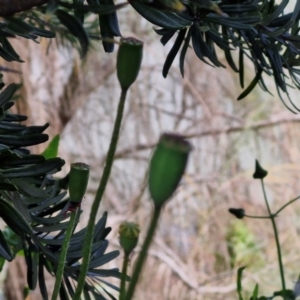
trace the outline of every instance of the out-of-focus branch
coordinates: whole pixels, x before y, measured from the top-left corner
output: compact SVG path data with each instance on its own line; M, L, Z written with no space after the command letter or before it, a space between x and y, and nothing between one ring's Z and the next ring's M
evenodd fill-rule
M190 138L210 136L224 134L228 134L238 132L245 130L258 130L274 126L285 124L300 123L300 119L299 115L294 116L284 115L286 116L274 117L270 118L269 120L256 122L250 125L246 126L245 125L231 126L219 128L211 128L204 130L200 130L196 132L185 134L182 135L186 138ZM133 146L127 147L116 152L115 159L121 159L129 155L137 152L151 149L156 146L157 142L151 142L143 144L137 144ZM105 156L100 160L102 166L105 161L106 157Z
M36 6L42 5L50 1L48 0L0 0L0 16L3 17L12 15L18 12L24 11Z

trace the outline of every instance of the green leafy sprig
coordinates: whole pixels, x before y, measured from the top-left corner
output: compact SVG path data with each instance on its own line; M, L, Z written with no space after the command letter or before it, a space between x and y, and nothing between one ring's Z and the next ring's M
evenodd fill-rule
M34 155L25 147L39 144L48 140L48 135L43 132L48 127L48 123L42 126L27 126L20 123L28 118L22 115L13 114L8 111L15 104L12 100L19 86L15 84L11 84L0 93L0 216L9 228L0 233L0 257L9 261L13 260L19 251L23 250L27 267L27 279L28 287L33 290L39 285L43 299L48 299L48 292L45 282L45 270L54 276L57 272L61 250L64 242L66 233L70 220L71 202L67 195L66 190L62 189L61 180L56 179L52 176L63 167L64 161L60 158L54 157L47 159L42 155ZM106 298L115 299L107 288L118 290L119 288L106 281L103 277L122 277L117 269L102 269L103 265L119 256L119 251L106 252L108 245L106 238L112 228L106 227L107 214L105 213L96 223L92 241L91 254L88 265L82 299L99 298ZM61 299L72 299L74 294L81 264L86 228L71 234L69 247L65 257L65 263L63 271L63 278L59 292ZM73 221L76 229L82 209L80 210ZM68 183L64 181L64 188L68 189ZM7 231L11 233L7 239Z

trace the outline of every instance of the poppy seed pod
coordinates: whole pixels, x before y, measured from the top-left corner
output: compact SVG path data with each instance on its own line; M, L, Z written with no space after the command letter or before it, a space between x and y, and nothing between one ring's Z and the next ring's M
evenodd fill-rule
M127 90L135 81L138 75L141 65L142 58L143 54L143 42L134 38L121 38L118 52L117 57L117 76L122 90Z
M182 177L186 167L189 153L192 149L191 144L181 136L176 134L163 134L160 139L151 159L149 170L149 189L152 200L157 208L161 207L174 193Z
M138 224L132 222L128 222L124 221L119 227L119 234L120 234L119 238L120 244L126 254L128 255L133 251L136 246L137 245L140 231L140 228Z
M75 163L71 164L71 169L69 175L69 186L70 202L75 203L80 203L86 191L89 177L89 172L90 168L87 164L81 163Z

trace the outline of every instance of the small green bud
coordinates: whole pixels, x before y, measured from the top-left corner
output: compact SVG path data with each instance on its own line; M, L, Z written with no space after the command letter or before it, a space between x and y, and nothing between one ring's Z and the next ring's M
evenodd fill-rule
M243 219L244 215L245 217L245 213L244 209L229 208L231 209L227 210L237 218L239 219Z
M74 163L72 164L71 165L71 169L69 175L69 187L70 201L73 203L79 203L81 202L86 191L89 177L89 172L90 168L87 164L81 163Z
M189 153L192 149L191 144L181 136L176 134L163 134L160 139L151 159L149 170L149 191L152 199L157 208L161 207L174 193L182 177L186 167Z
M128 255L133 251L136 246L137 245L140 231L140 229L139 225L133 222L128 222L124 221L119 227L119 234L120 234L119 238L120 244L126 254Z
M117 76L122 90L127 90L135 81L138 75L141 65L142 58L143 54L143 42L132 37L130 38L120 38L120 44L117 57Z
M253 178L256 179L262 179L267 176L268 172L261 167L257 159L255 162L255 171L253 175Z

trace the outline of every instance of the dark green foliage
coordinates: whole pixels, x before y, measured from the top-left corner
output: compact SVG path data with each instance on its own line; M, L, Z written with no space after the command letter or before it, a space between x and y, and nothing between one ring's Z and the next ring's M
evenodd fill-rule
M187 48L191 41L194 50L199 59L208 64L218 67L224 67L218 59L215 48L216 46L223 51L229 66L240 75L240 84L244 88L244 64L245 58L251 59L256 75L250 84L238 98L240 100L249 94L258 83L265 91L269 91L263 80L263 73L274 77L279 96L282 92L288 95L288 85L287 81L288 75L298 89L300 85L298 76L299 72L299 43L300 37L298 32L299 27L298 23L300 16L300 2L298 1L292 13L284 14L284 9L288 3L288 0L281 1L280 5L276 5L274 1L270 0L234 1L223 0L217 2L223 13L219 15L214 11L199 7L192 2L187 2L185 11L181 13L162 11L156 9L150 4L144 4L135 1L130 4L145 18L155 25L163 28L154 30L162 36L161 41L164 46L177 31L178 35L167 57L163 70L163 76L166 77L173 61L181 47L180 62L180 70L183 77L184 73L184 61ZM235 49L239 49L239 68L237 68L231 53ZM291 101L292 110L298 110Z
M63 10L57 9L55 13L60 22L68 29L73 36L77 38L80 43L81 47L81 55L83 58L86 54L88 49L89 41L88 37L86 32L82 26L82 23L75 17Z
M114 50L114 43L106 40L104 40L108 38L112 40L116 35L116 37L121 36L120 30L119 28L117 15L116 11L114 11L108 14L99 14L99 16L100 32L103 40L102 42L105 52L113 52ZM104 5L112 6L114 5L114 1L112 0L102 0L98 3Z
M46 269L51 275L55 275L61 248L68 223L69 215L68 211L69 201L64 190L60 187L59 180L54 179L53 175L64 165L64 161L59 158L45 159L44 155L31 155L26 146L41 143L48 139L48 135L42 132L49 126L34 126L28 127L19 123L27 117L8 113L8 109L14 104L11 100L18 87L17 85L9 85L0 95L0 216L11 230L10 234L0 232L0 256L10 262L18 252L22 249L28 266L27 277L28 287L34 290L38 284L43 298L47 300L47 289L44 278ZM106 289L105 285L117 290L119 289L101 278L108 277L121 277L117 269L108 270L99 268L119 255L119 251L105 253L108 245L106 238L111 229L105 227L107 216L106 212L98 222L95 229L91 259L85 285L84 299L90 299L93 295L96 299L107 298L114 299ZM70 245L66 260L66 264L61 292L65 297L61 299L71 299L74 292L74 284L78 278L80 263L83 253L85 228L73 234L71 238ZM97 286L101 282L101 289ZM79 221L80 213L76 221Z
M7 241L2 231L0 229L0 254L1 258L3 258L9 261L12 261L13 259L13 255L8 242Z
M159 8L151 2L141 1L130 1L131 6L142 16L161 29L154 29L158 34L162 36L161 41L163 45L167 44L176 33L177 37L166 59L163 69L163 76L166 77L176 56L180 51L180 72L184 77L184 62L187 50L191 44L198 58L204 62L216 67L225 67L217 57L216 46L223 51L228 64L234 71L239 73L240 85L244 88L245 59L251 59L255 73L252 80L245 89L237 98L240 100L248 95L257 84L265 91L270 92L264 81L265 74L273 77L279 95L285 106L294 112L299 110L289 98L288 89L291 83L299 90L300 86L299 73L299 38L300 1L297 1L292 13L284 13L288 0L281 1L279 5L272 0L230 1L223 0L214 2L211 10L198 4L194 1L183 1L187 9L182 12L175 12ZM71 1L51 1L45 5L3 20L0 24L0 56L9 61L22 61L11 45L8 38L18 36L34 40L40 36L50 38L60 35L74 44L76 38L80 43L82 57L86 54L90 38L99 39L100 34L105 52L110 52L114 51L114 37L121 36L117 15L117 10L125 6L125 3L115 5L112 0L89 0L87 5L80 0ZM95 32L95 26L90 27L84 23L86 15L91 13L99 14L99 29ZM232 58L232 51L237 49L239 53L238 63ZM290 105L281 97L282 93L287 95Z

